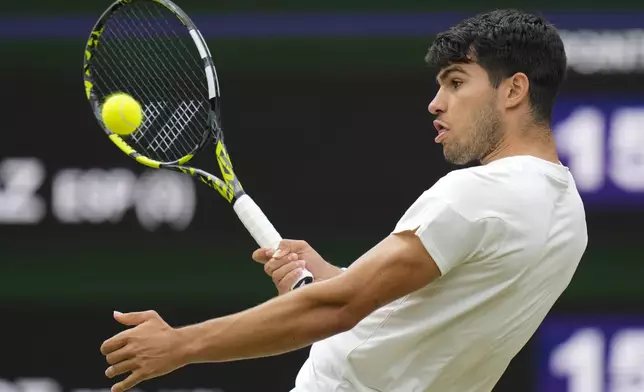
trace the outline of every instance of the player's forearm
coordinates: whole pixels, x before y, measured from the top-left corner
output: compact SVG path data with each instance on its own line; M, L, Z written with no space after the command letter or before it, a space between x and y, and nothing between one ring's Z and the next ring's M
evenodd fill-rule
M344 309L346 304L341 290L334 291L334 282L329 281L300 289L288 295L278 297L254 308L229 316L186 327L180 329L186 343L186 363L218 362L254 358L281 354L305 347L315 342L349 329L353 326L353 321L349 320Z
M327 266L326 267L321 273L316 275L315 277L316 279L321 281L330 279L342 274L343 270L342 268L338 267L335 266L330 263L327 262Z

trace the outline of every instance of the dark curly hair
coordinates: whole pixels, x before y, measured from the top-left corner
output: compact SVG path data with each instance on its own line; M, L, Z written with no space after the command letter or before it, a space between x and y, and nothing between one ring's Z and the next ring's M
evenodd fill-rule
M437 35L424 60L431 66L440 69L450 64L475 62L487 71L492 85L496 88L505 79L518 72L525 73L529 80L529 97L535 121L539 123L550 123L555 100L565 77L567 61L563 43L555 27L539 16L512 9L506 9L480 14L466 20Z

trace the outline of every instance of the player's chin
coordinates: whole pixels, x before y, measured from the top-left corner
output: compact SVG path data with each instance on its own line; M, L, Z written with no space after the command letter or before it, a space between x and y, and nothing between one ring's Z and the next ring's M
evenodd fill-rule
M443 143L443 152L444 158L448 163L458 165L465 165L472 161L472 159L464 154L454 146L446 145L448 144Z
M459 158L453 148L443 141L441 144L442 144L443 153L445 160L451 163Z

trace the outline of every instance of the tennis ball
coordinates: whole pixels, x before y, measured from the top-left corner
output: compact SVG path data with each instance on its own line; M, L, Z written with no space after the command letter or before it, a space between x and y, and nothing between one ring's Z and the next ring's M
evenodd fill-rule
M143 118L143 112L140 104L134 98L127 94L123 93L116 93L108 96L102 107L102 119L106 127L112 132L121 135L127 135L132 133L141 125Z

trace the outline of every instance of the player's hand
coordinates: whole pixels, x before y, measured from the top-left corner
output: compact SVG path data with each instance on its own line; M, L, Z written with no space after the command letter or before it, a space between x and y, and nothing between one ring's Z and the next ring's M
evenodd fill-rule
M155 311L144 311L146 312L128 313L124 314L115 312L113 317L121 324L135 327L124 331L105 341L100 348L102 354L106 356L106 360L110 364L105 373L107 377L112 378L126 373L130 373L124 380L113 385L111 392L123 392L134 387L142 381L161 376L186 365L183 361L181 337L179 331L169 326Z
M261 248L256 250L252 256L255 261L264 264L264 270L272 279L280 295L289 292L291 287L296 283L301 276L303 267L310 271L314 278L314 282L328 279L341 273L340 269L326 262L319 253L314 250L306 241L285 239L280 242L279 250L275 251L271 249Z

